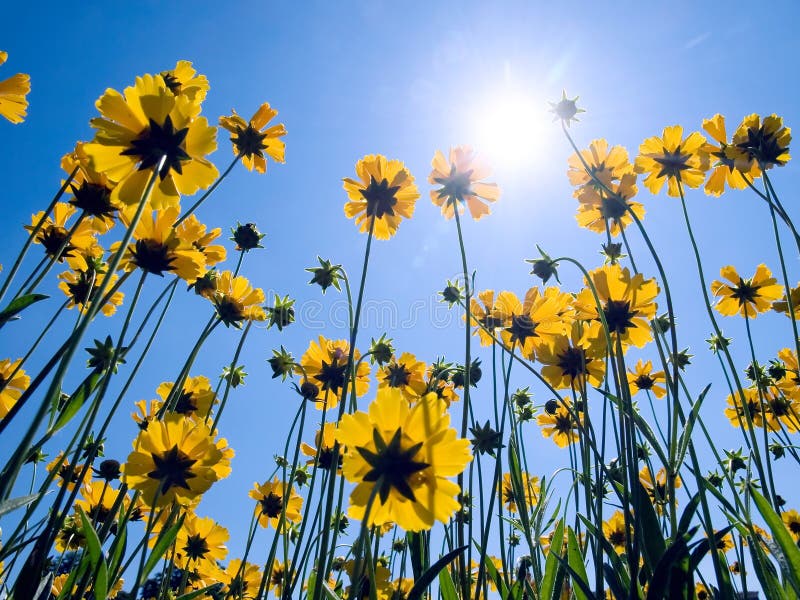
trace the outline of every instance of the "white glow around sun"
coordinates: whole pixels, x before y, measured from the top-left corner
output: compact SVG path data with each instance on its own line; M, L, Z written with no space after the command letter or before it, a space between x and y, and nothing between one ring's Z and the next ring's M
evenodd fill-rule
M488 159L497 170L515 169L531 167L546 154L556 128L552 120L552 114L548 112L549 105L542 99L529 94L508 91L485 99L474 114L475 130L474 144L477 151Z

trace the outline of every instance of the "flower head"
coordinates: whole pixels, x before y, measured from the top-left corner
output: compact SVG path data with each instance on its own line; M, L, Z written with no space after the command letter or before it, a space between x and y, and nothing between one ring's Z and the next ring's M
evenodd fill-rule
M228 530L211 518L201 518L192 513L188 513L178 531L175 542L175 562L179 568L192 571L202 575L217 571L217 562L225 559L228 553L226 543L230 536Z
M425 381L427 366L424 362L420 361L412 354L405 352L400 357L390 361L379 369L377 376L379 389L389 387L401 390L408 401L414 401L426 392L427 385Z
M774 114L767 117L762 120L758 114L751 114L744 119L735 132L731 142L725 149L726 157L734 161L737 168L744 172L749 171L754 163L763 171L776 165L783 166L790 160L789 147L791 140L791 129L784 126L782 118Z
M233 134L230 139L233 145L234 154L242 157L242 162L248 170L255 170L261 173L266 173L266 160L265 155L280 163L285 163L285 143L280 138L286 135L287 131L283 124L278 124L267 127L268 123L279 113L267 103L263 103L251 119L247 122L233 110L230 116L224 116L219 119L220 125Z
M716 114L712 118L703 120L703 128L709 135L711 139L704 147L704 151L708 154L711 161L711 172L704 187L705 193L714 196L720 196L724 192L726 184L731 189L743 189L747 187L748 182L760 176L761 172L756 161L739 161L738 167L735 159L728 156L730 142L727 137L724 115ZM742 166L746 167L744 171L740 170Z
M314 464L316 459L316 465L320 468L327 470L331 470L333 466L333 450L335 443L335 434L336 424L328 422L324 424L321 430L317 430L315 437L315 448L303 442L300 447L301 452L307 456L311 457L307 464L311 465ZM340 451L338 462L337 469L341 470L342 457Z
M0 82L0 114L10 122L16 124L23 122L26 115L26 111L28 104L26 97L30 90L30 79L29 75L20 73ZM8 52L0 51L0 65L5 63L8 56Z
M482 181L491 174L490 169L479 161L471 147L467 146L451 147L448 160L442 152L437 150L432 161L432 170L428 179L429 183L442 186L430 192L433 203L442 208L442 214L449 218L453 218L456 206L461 214L466 203L474 220L478 220L491 212L487 202L496 202L500 196L500 188L495 184Z
M212 405L218 401L207 377L200 375L186 378L170 412L188 416L195 416L200 419L204 419L210 414ZM163 402L167 401L174 387L174 382L163 382L158 387L156 392Z
M265 528L272 527L281 531L285 529L288 522L299 522L301 518L302 498L291 485L287 485L276 477L271 481L267 481L263 484L254 483L254 487L248 495L258 503L258 516L259 524Z
M299 364L295 368L296 373L303 376L304 383L308 383L314 386L316 394L313 398L317 407L321 409L325 407L331 408L335 407L346 392L345 388L346 372L348 367L349 343L344 340L330 340L321 335L317 341L311 341ZM370 368L368 364L360 360L360 353L356 348L353 359L357 366L355 386L357 396L361 396L367 392L369 385L369 376Z
M624 514L618 510L606 521L602 522L602 528L603 534L607 541L611 544L618 554L623 554L626 550L626 546L633 533L630 528L626 528Z
M99 261L87 261L87 268L64 272L59 275L60 280L58 287L69 298L68 309L78 306L85 311L90 304L97 300L97 292L101 289L104 280L108 275L111 287L117 279L117 274L107 274L107 266ZM123 302L124 293L115 291L101 309L102 313L106 316L112 316Z
M242 276L235 276L229 271L225 271L219 274L216 283L216 290L213 296L213 302L220 320L227 326L241 327L242 321L262 321L266 319L266 313L261 305L265 299L263 290L252 286L248 279Z
M578 122L579 120L576 115L586 111L577 107L578 96L572 99L567 98L565 90L562 90L562 95L561 99L555 102L548 102L551 106L550 110L554 115L553 121L561 120L563 124L569 127L572 121Z
M521 479L525 504L530 511L539 501L541 491L538 477L530 475L526 472L521 472ZM501 499L509 511L513 513L519 512L518 507L522 500L515 492L512 480L510 473L504 473L500 488Z
M666 181L668 185L668 196L679 197L679 183L694 188L703 184L705 178L704 174L708 167L708 156L704 150L706 141L705 137L697 131L683 139L683 128L679 125L664 128L662 137L655 136L647 139L640 145L639 154L635 162L636 172L648 174L643 183L653 194L658 194Z
M370 497L375 494L368 521L375 526L392 521L409 531L418 531L431 528L435 521L447 522L459 507L456 497L459 487L447 478L460 474L471 459L468 439L458 439L455 429L450 427L445 403L433 394L427 394L411 407L399 389L382 388L366 413L361 411L343 416L337 431L337 440L346 447L343 465L344 477L357 484L350 497L350 516L363 519Z
M22 394L28 387L30 383L30 378L20 366L22 361L18 359L14 361L10 359L4 359L0 361L0 381L3 385L0 391L0 419L4 418L19 399Z
M639 359L633 370L628 369L627 376L628 383L634 394L643 391L651 391L658 398L663 398L666 394L666 389L663 384L666 382L664 371L653 371L653 365L651 360L644 361Z
M560 402L554 401L554 406L547 407L552 410L546 410L537 416L537 424L540 426L543 436L551 438L558 447L564 448L578 440L580 423L576 422L570 405L565 399ZM582 418L578 411L578 418Z
M784 294L783 286L777 283L770 271L764 264L759 264L753 277L746 279L741 277L733 266L725 266L720 271L720 275L728 281L715 280L711 285L711 293L719 299L715 307L722 314L726 316L732 316L738 313L747 318L754 318L759 314L770 310L773 301L779 300Z
M344 178L344 187L349 199L344 208L345 214L348 218L353 218L362 233L372 230L376 239L389 239L395 234L402 218L411 218L415 208L415 202L420 197L413 177L401 161L388 159L381 155L367 155L356 163L356 172L358 179Z
M190 61L183 60L179 60L174 68L170 70L162 71L160 75L171 92L177 96L181 95L185 96L195 103L200 104L204 101L210 86L205 75L198 74Z

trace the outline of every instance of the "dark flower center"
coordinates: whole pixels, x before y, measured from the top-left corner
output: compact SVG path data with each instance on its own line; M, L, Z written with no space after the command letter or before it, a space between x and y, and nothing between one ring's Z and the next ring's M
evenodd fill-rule
M619 194L614 194L609 197L604 197L601 199L600 212L603 217L608 220L619 221L624 216L627 211L627 201Z
M780 145L776 136L771 133L767 133L763 127L756 129L748 128L747 133L748 137L746 141L735 144L739 149L743 151L752 159L756 160L760 165L767 166L771 166L772 164L783 165L787 161L778 158L789 148L785 148Z
M338 364L338 360L334 359L330 364L322 360L322 365L319 373L313 377L322 384L322 390L331 390L334 394L338 394L339 390L344 386L345 381L346 363Z
M325 470L331 470L333 465L333 452L332 448L322 448L319 453L318 462L319 467ZM337 468L341 466L342 462L342 456L340 452L338 459L338 463Z
M53 225L44 229L38 237L38 241L43 245L48 256L53 257L61 250L61 254L58 258L59 262L64 262L65 258L73 256L73 252L77 247L67 242L69 234L65 228Z
M402 387L409 384L410 378L410 373L403 364L394 363L387 366L387 372L385 379L389 386L395 388Z
M537 325L529 316L522 314L524 315L512 315L511 320L511 325L504 330L511 334L511 343L518 341L523 345L529 337L538 337L535 331Z
M179 396L176 404L173 410L175 413L187 415L195 412L198 408L196 401L192 392L184 390Z
M366 215L380 219L386 214L392 216L394 215L394 207L397 202L395 195L401 186L389 186L387 178L384 178L378 183L371 175L371 180L366 189L360 190L361 194L367 202Z
M643 390L651 390L654 384L654 379L650 375L646 374L641 374L635 379L634 384L638 389Z
M418 443L404 450L401 445L402 435L402 429L398 428L388 444L383 439L381 435L377 430L373 428L373 439L376 449L375 453L363 447L355 447L360 455L372 468L364 476L363 481L368 482L376 482L381 502L385 504L392 488L411 501L415 502L416 498L411 487L408 482L410 476L429 467L427 463L413 460L424 443Z
M160 74L169 90L175 95L179 94L181 90L181 84L178 78L170 71L165 71Z
M268 146L264 143L267 133L261 133L250 124L245 128L237 127L237 132L230 139L237 149L239 154L246 157L251 157L255 155L263 158L263 154L262 150Z
M740 278L739 283L736 287L731 288L732 292L732 297L738 300L739 304L743 305L747 303L754 303L756 298L759 296L758 291L760 286L753 286L751 281Z
M111 217L117 209L111 202L111 190L105 186L91 183L84 181L79 187L71 186L73 194L70 204L92 216L101 217Z
M788 525L789 530L795 535L800 535L800 521L796 520L791 520Z
M175 267L171 264L175 260L175 256L171 256L169 247L154 240L148 239L137 240L131 252L134 264L146 272L162 276L165 271L172 271Z
M465 198L471 194L471 177L474 170L469 170L461 173L457 172L455 165L451 165L451 171L449 177L440 177L434 178L435 182L444 186L437 192L440 198L445 198L454 203L457 201L464 202Z
M624 334L628 328L634 326L632 319L636 316L636 312L631 310L629 301L621 300L608 300L603 310L608 327L610 332L615 332L620 334Z
M97 282L95 271L79 271L77 281L71 283L67 282L67 287L73 302L82 305L88 301L93 291L96 291L95 286Z
M163 496L171 487L179 487L189 490L188 480L196 477L196 474L192 472L191 468L198 461L190 458L175 445L168 450L159 454L151 454L155 469L147 473L147 476L160 482L160 492Z
M283 508L283 502L282 498L273 492L271 492L258 501L261 506L261 513L271 518L277 518L281 515Z
M205 539L199 534L187 536L187 540L183 549L187 557L191 560L203 559L210 549Z
M625 545L626 541L626 537L624 531L619 529L616 529L609 534L608 539L611 544L616 547L621 547Z
M188 127L178 130L174 128L170 115L165 118L163 126L157 123L150 117L149 122L149 127L142 131L137 138L130 142L130 147L122 151L122 155L134 156L139 157L139 170L146 170L158 165L163 157L166 159L158 172L163 181L172 169L179 174L183 173L181 163L192 159L182 146L189 131Z
M585 352L582 348L568 347L564 352L558 355L558 360L557 365L565 376L568 376L573 379L580 375L588 372L586 367L592 359L586 357Z
M571 417L567 414L559 413L555 415L555 420L554 427L556 431L560 434L566 435L570 433L573 427Z
M682 154L680 144L674 151L670 152L666 148L662 147L662 155L653 159L662 166L657 176L661 177L665 176L680 179L680 175L682 171L690 168L687 161L691 158L691 154Z
M244 309L241 303L228 296L223 296L215 300L215 306L220 320L227 325L233 324L238 326L238 323L242 321L245 317L244 313Z

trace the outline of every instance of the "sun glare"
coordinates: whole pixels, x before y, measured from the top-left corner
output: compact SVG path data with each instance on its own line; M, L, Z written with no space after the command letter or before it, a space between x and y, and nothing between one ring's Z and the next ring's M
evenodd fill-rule
M528 167L543 155L547 147L547 141L553 134L552 116L547 111L547 104L542 99L520 93L505 93L488 99L481 104L481 110L474 114L480 115L476 121L475 143L476 149L490 160L495 168L500 169Z

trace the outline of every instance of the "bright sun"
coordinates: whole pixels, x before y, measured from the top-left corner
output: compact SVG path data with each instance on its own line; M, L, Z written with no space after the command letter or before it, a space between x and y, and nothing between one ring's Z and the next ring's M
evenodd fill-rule
M483 155L498 169L531 167L546 151L554 131L552 116L547 110L547 104L541 99L533 96L515 92L509 92L486 99L481 105L477 113L475 139L476 150Z

